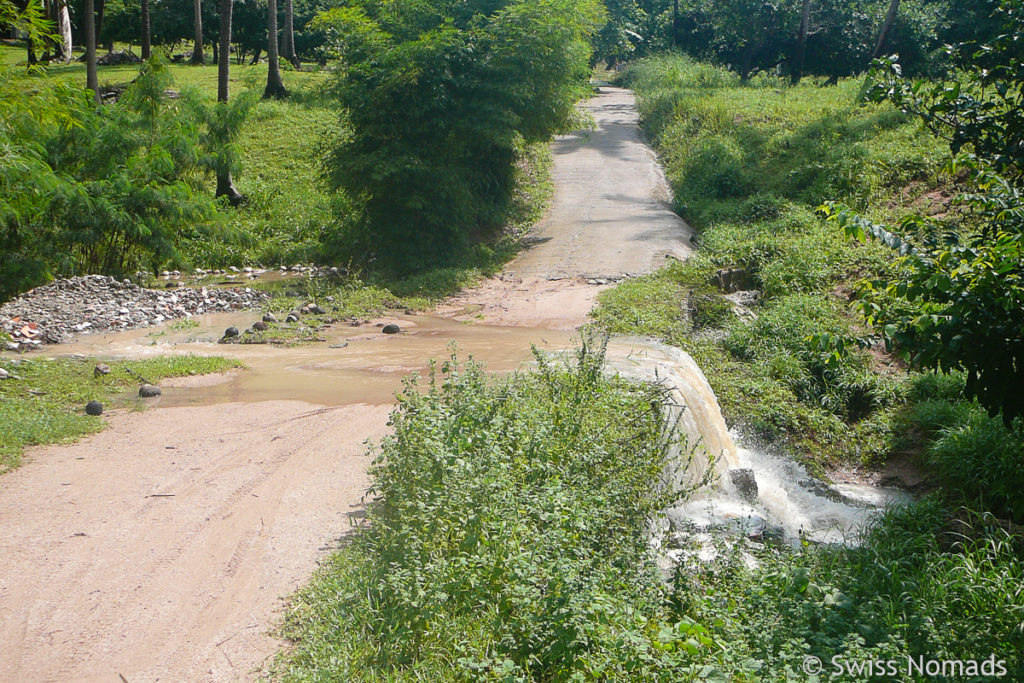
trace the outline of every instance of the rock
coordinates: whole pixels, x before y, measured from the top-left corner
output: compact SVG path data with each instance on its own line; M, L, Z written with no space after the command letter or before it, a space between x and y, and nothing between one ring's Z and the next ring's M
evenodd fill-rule
M325 315L327 312L321 305L315 305L310 309L313 314L321 315Z
M275 323L279 321L273 313L267 313L262 316L262 321L266 323Z
M746 269L738 268L728 268L717 271L713 277L711 283L718 287L720 291L727 293L753 289L755 284L752 276Z
M99 401L93 400L87 403L85 407L85 411L87 415L94 416L98 416L102 415L104 408L102 404Z
M257 321L252 325L252 329L258 331L266 331L269 327L268 323L261 321Z
M20 345L14 342L4 342L4 349L8 351L17 351L20 349Z
M397 324L391 323L382 327L381 332L385 334L397 334L402 330Z
M348 345L348 341L343 343L330 345L329 348L334 349L339 349L346 348Z
M229 338L238 337L240 333L237 327L231 326L226 329L223 335L225 339Z
M102 376L110 374L111 370L108 364L99 363L95 366L94 371L94 377L98 378Z
M0 369L0 380L6 380L10 378L10 374L8 370L1 368Z
M742 498L749 502L753 502L757 500L758 496L758 486L752 469L746 468L735 468L729 470L729 475L731 483Z
M162 390L157 386L149 384L143 384L139 390L139 397L146 398L161 396Z

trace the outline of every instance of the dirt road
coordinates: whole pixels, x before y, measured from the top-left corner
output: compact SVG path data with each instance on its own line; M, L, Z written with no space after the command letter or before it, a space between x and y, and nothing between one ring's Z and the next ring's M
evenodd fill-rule
M585 321L605 283L627 276L648 273L665 265L668 257L683 260L693 252L692 229L670 209L670 191L654 152L643 140L632 91L603 86L584 107L593 117L595 129L558 137L552 145L554 196L548 213L529 238L530 246L498 276L453 298L447 314L458 315L465 309L482 322L501 325L541 325L556 329L571 329Z
M559 138L554 144L556 195L549 215L539 227L535 244L504 274L456 298L439 312L447 317L524 327L484 328L424 316L402 322L410 329L394 337L363 329L344 349L333 338L321 348L237 350L251 369L216 386L165 390L163 406L143 412L114 411L107 430L73 445L34 449L21 469L0 478L0 681L243 681L282 645L267 634L279 616L282 599L303 583L358 511L367 482L363 442L385 434L389 395L402 372L424 366L426 354L444 357L447 339L464 340L479 359L507 369L529 356L529 343L566 344L569 330L584 322L604 279L647 272L663 264L666 253L682 259L690 252L688 227L666 209L667 190L652 153L642 142L629 92L605 88L587 105L598 125L594 131ZM153 341L137 330L125 338L93 338L94 347L130 356L166 352L224 353L225 349L204 341L176 344L174 333ZM217 318L221 330L235 319Z

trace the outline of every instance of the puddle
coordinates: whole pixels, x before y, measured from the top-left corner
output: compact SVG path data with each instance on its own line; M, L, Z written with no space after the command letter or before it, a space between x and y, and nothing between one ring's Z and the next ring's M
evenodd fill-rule
M532 358L531 344L546 352L560 352L573 348L573 332L524 327L477 326L428 315L391 315L356 328L343 322L326 328L319 334L327 341L293 347L265 344L216 344L228 326L244 329L260 318L258 312L220 313L192 317L199 327L179 331L168 325L103 334L83 335L71 343L48 347L47 356L82 354L104 358L144 358L168 354L220 355L235 358L246 364L248 370L232 374L226 381L206 386L166 387L158 406L200 405L227 402L256 402L270 400L299 400L330 406L358 403L387 405L402 388L402 379L412 372L428 373L430 358L442 362L452 354L451 345L455 343L460 361L472 357L492 372L505 373L517 369ZM403 332L385 336L373 322L397 322Z

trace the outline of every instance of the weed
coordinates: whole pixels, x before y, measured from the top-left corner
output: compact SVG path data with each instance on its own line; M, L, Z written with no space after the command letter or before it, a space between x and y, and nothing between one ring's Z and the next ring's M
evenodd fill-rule
M17 378L0 382L0 473L18 467L24 447L71 441L103 428L103 418L84 415L84 404L92 400L108 403L139 384L138 376L154 382L164 378L218 372L241 366L237 361L218 357L183 355L132 361L107 361L111 374L95 376L96 359L78 358L0 360L0 365Z

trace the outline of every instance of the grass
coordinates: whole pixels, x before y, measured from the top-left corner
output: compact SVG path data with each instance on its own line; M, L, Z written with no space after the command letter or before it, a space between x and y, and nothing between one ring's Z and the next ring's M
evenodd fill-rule
M33 359L0 359L0 366L18 378L0 382L0 473L19 467L25 447L68 442L103 429L103 418L84 414L84 405L93 399L105 404L121 400L126 393L140 384L139 375L155 383L165 378L220 372L241 366L237 361L225 358L184 355L132 361L106 361L111 370L110 374L95 377L93 372L98 360L87 358Z
M881 246L855 244L818 218L814 209L826 200L840 200L881 221L890 221L918 206L932 190L953 182L941 172L949 151L890 106L857 104L861 81L848 79L831 88L807 81L793 88L781 79L759 76L746 83L726 70L671 55L642 60L625 73L626 83L636 90L644 127L663 159L677 209L698 231L699 252L691 260L625 283L602 295L595 324L612 332L652 336L687 349L702 364L730 422L740 424L755 437L782 445L815 469L842 461L878 462L893 448L898 413L904 401L904 375L888 370L884 353L860 351L838 358L814 345L811 335L856 336L864 331L845 301L856 280L887 269L890 256ZM724 314L719 271L732 271L741 289L756 290L760 298L745 318Z
M908 670L907 659L976 661L979 670L948 668L944 680L992 680L1001 675L979 669L993 655L1007 680L1024 677L1024 593L1020 592L1023 543L1017 522L1024 512L1021 427L1010 430L964 397L964 376L909 373L878 348L835 357L813 343L813 334L862 335L861 321L849 312L848 297L856 281L888 269L888 252L851 243L816 217L814 208L826 200L840 200L881 222L893 222L906 212L929 208L933 191L956 181L941 174L946 148L890 108L855 104L861 82L847 79L832 89L806 82L797 87L763 76L745 84L725 70L670 55L635 63L626 82L637 90L645 127L664 161L678 210L698 229L698 255L603 293L594 324L609 331L654 336L691 352L707 375L730 421L758 438L779 444L818 471L841 460L873 465L897 450L915 453L940 489L929 499L888 513L874 523L860 548L805 545L793 551L721 539L718 560L682 563L671 594L678 615L702 625L719 648L707 661L727 680L808 680L802 663L809 654L824 661L823 678L834 674L833 659L856 667L872 661L883 669L840 672L839 680L921 680ZM750 316L720 316L721 282L730 278L760 294Z
M874 525L861 548L806 546L796 550L723 546L715 562L685 566L675 579L674 594L680 612L709 627L710 636L723 645L718 664L729 680L807 680L802 664L809 654L825 663L823 678L833 676L833 665L882 667L856 673L849 668L834 680L924 681L909 670L908 659L964 661L964 670L950 669L940 680L1019 680L1024 674L1024 594L1020 589L1024 566L1019 561L1024 539L1008 532L991 516L963 511L952 517L936 499L927 499L913 506L892 510ZM979 664L993 656L1005 671L983 675ZM980 671L971 676L965 662L976 661ZM758 566L749 566L750 552Z

